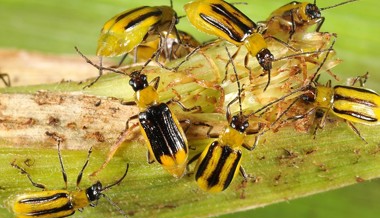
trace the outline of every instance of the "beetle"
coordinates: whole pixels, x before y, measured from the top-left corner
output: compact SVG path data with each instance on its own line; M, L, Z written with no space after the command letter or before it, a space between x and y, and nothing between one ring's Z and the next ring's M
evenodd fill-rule
M321 129L324 127L327 116L330 112L337 117L344 119L351 129L364 141L367 142L361 135L358 129L354 125L353 123L358 123L366 125L380 125L380 95L376 92L372 90L360 87L354 87L354 82L351 86L341 85L331 86L331 81L328 81L326 85L318 83L319 75L318 73L326 61L329 54L329 51L311 78L310 83L291 92L272 102L271 105L283 100L292 95L298 93L298 97L280 114L275 122L285 115L296 102L300 101L305 105L301 105L301 107L311 107L304 113L288 117L284 122L290 120L301 119L313 114L318 118L322 118L313 133L315 138L317 129ZM358 81L362 84L361 78L367 79L367 75L357 78L353 81ZM334 44L332 42L331 48Z
M258 141L257 137L252 147L244 142L247 134L253 134L258 132L247 131L249 126L248 117L242 113L241 98L241 92L242 92L234 64L231 56L227 49L227 51L235 73L238 87L238 96L231 101L227 106L226 114L226 118L229 124L218 137L219 138L207 145L207 147L202 152L194 156L189 162L190 163L198 159L195 169L195 179L198 185L202 190L213 193L220 192L228 188L230 184L239 171L240 171L245 181L249 178L241 164L242 152L242 147L243 147L251 151L255 148ZM239 101L240 112L237 115L231 116L230 106L237 101ZM208 136L211 137L210 133L213 127L207 124L201 123L197 125L204 125L210 127L207 133Z
M251 74L251 70L248 66L249 56L255 57L261 67L268 76L267 82L264 88L264 91L269 87L271 76L272 62L296 56L314 54L321 52L320 51L300 53L286 57L275 59L274 56L268 48L268 45L262 33L263 29L250 19L243 13L231 4L221 0L196 0L185 4L184 8L189 21L196 28L201 31L211 35L214 35L235 45L238 47L237 51L231 56L234 59L242 46L245 46L248 51L244 62L245 66ZM297 50L286 43L274 37L268 36L292 50L295 51ZM231 60L227 62L226 68L231 62ZM225 80L227 76L227 72L226 70Z
M248 55L254 56L264 71L268 72L268 82L264 90L267 88L270 82L270 71L272 67L272 62L274 61L274 57L267 47L268 47L264 38L258 30L257 25L244 14L231 4L228 3L222 0L197 0L185 4L184 8L189 21L195 27L199 30L208 34L217 36L239 47L244 46L246 47L248 51L245 64L247 67L248 61Z
M129 164L127 164L127 168L122 177L112 184L107 186L103 187L102 183L98 181L87 189L83 190L79 188L83 172L88 164L92 148L89 149L87 159L77 178L77 186L78 190L74 191L67 191L67 178L62 159L60 147L61 140L58 140L58 154L66 189L62 190L46 190L46 188L43 184L35 183L27 171L15 163L15 161L11 163L12 166L18 169L21 173L26 175L33 186L44 190L40 191L30 192L18 195L16 197L13 201L12 210L17 217L32 218L51 218L66 217L74 214L76 210L80 210L85 207L90 206L96 206L98 201L101 197L105 197L111 204L117 208L120 213L126 217L125 212L109 199L103 192L116 185L120 184L127 174L129 168Z
M233 116L228 112L226 115L229 124L219 138L208 145L203 152L193 158L198 159L195 171L195 179L199 187L203 190L213 193L222 191L228 188L230 184L239 171L246 181L249 178L241 164L242 153L241 146L251 151L255 148L256 143L252 146L245 144L244 141L246 134L246 130L249 125L247 118L244 115L240 114ZM228 108L232 103L236 102L236 99L228 104Z
M303 2L293 1L273 11L270 15L266 20L266 35L274 35L278 36L284 33L289 34L289 38L287 39L292 39L293 35L298 32L301 33L306 32L307 28L313 25L317 25L315 31L319 32L321 27L326 18L321 15L321 11L339 6L345 4L353 2L358 0L349 0L338 4L323 8L319 8L316 4L316 0L314 0L314 3Z
M337 85L331 88L331 80L326 85L322 85L315 82L307 87L305 90L306 92L299 97L305 103L313 107L304 115L299 116L298 118L302 118L306 115L320 110L324 112L321 121L317 127L318 128L323 128L327 114L330 112L334 115L345 120L346 122L362 140L365 140L357 129L353 123L358 123L366 125L380 125L380 95L376 92L370 89L341 85Z
M135 92L135 103L139 107L140 113L137 115L130 117L127 123L133 119L138 118L141 132L144 138L148 148L148 162L151 163L155 161L159 163L171 174L176 178L180 178L184 175L187 163L188 155L188 143L183 130L177 118L171 111L166 103L159 103L159 98L157 90L159 82L159 77L157 77L152 81L153 85L148 84L146 75L140 73L136 71L131 74L130 84ZM185 108L180 102L175 102L180 105L182 109L187 111L194 110L199 110L199 107L195 107L190 109ZM132 103L126 103L130 105Z
M159 95L157 91L159 83L160 77L156 77L151 82L153 85L148 84L147 76L139 71L135 71L128 75L130 78L129 84L135 92L133 102L123 102L124 105L136 105L139 109L140 113L129 117L126 123L126 131L124 133L124 137L130 128L129 123L131 120L138 119L141 132L147 145L148 151L147 155L148 159L148 163L152 163L156 161L162 165L168 172L176 178L180 178L185 175L188 157L188 143L184 131L181 126L180 122L168 106L169 103L176 103L185 111L201 111L201 106L195 106L191 108L187 108L179 101L173 99L166 103L159 101ZM91 175L95 175L106 166L122 142L120 138L111 148L106 160L100 168ZM78 50L76 51L91 65L98 69L104 69L126 75L122 72L111 68L107 68L97 65L92 62ZM184 120L189 124L190 120Z
M185 61L182 62L174 68L168 68L166 67L158 61L159 56L164 48L163 44L166 43L169 34L174 34L180 43L181 41L180 37L175 26L179 22L179 18L171 6L142 6L137 8L128 10L120 13L116 15L106 22L103 26L98 40L98 44L96 54L100 59L100 67L102 64L102 57L113 57L128 54L142 43L145 43L149 41L159 39L159 47L142 67L143 70L150 62L154 57L158 65L169 70L177 70L180 65ZM98 77L86 87L92 86L102 75L102 69L100 69Z

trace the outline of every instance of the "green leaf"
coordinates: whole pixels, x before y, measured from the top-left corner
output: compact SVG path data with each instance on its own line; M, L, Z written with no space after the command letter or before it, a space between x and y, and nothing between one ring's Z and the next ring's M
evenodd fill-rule
M109 191L108 195L126 211L138 217L148 216L171 217L183 216L188 217L224 214L228 212L234 212L333 189L377 177L379 173L378 142L379 127L358 126L369 144L365 144L342 122L334 122L318 133L316 141L310 134L297 133L291 128L281 129L278 133L267 133L262 140L262 144L253 152L245 152L243 163L247 171L258 180L250 183L245 188L239 187L241 178L237 177L228 191L215 195L204 193L199 190L191 177L185 177L177 181L166 174L158 164L147 165L145 161L145 148L141 143L124 145L99 179L107 185L120 177L127 162L131 162L131 169L125 181L119 186ZM57 1L42 1L1 0L0 21L4 34L0 34L0 47L19 48L61 53L74 53L73 46L77 45L87 53L93 53L101 25L112 16L122 10L135 7L132 2L120 1L111 2L105 1L67 1L63 4ZM378 29L377 2L372 0L358 2L323 12L327 19L321 30L339 33L335 48L338 56L345 62L333 71L342 78L370 72L368 87L376 88L380 78L378 57L379 59L380 40L375 31ZM29 157L35 163L30 167L26 167L34 179L54 189L63 187L54 142L48 142L44 134L46 122L32 137L41 137L42 141L20 138L16 145L1 140L0 154L2 175L11 175L0 179L0 199L4 199L13 194L36 190L29 184L28 180L9 165L15 158L20 164ZM74 179L86 157L86 150L90 145L84 143L86 139L93 137L90 143L97 144L87 172L92 172L101 164L109 145L108 140L115 139L110 136L104 143L99 144L97 134L90 135L86 138L73 138L77 134L73 131L71 140L83 145L79 150L63 150L64 160L69 175L70 187L74 189ZM254 1L245 6L240 6L254 21L265 19L271 11L287 2ZM117 214L116 210L103 199L97 208L87 208L82 216L86 217ZM114 138L124 127L125 119L121 119L113 134ZM102 92L102 96L125 97L132 97L121 89L119 95L112 95ZM93 178L84 177L83 188L94 182ZM192 141L194 145L204 145L210 141L204 139ZM175 6L181 15L183 1L174 1ZM31 93L46 86L25 88ZM0 214L5 217L11 216L5 209L0 209ZM183 29L196 33L194 29L188 25L182 25ZM2 72L8 72L13 76L12 68L1 68ZM322 1L317 3L323 7L333 3ZM28 125L27 119L14 124L17 125ZM146 1L145 5L159 4L155 1ZM65 91L80 90L78 86L69 88ZM88 94L99 94L94 87ZM168 99L173 95L168 91L164 98ZM209 117L216 120L224 119L222 114L220 118ZM126 79L118 79L119 83L124 83ZM210 39L204 34L200 39ZM119 77L115 75L106 78L112 79ZM342 205L337 202L330 202L334 205ZM22 102L13 101L20 106ZM77 126L78 130L84 126ZM122 89L127 88L125 84ZM101 87L103 91L107 88Z

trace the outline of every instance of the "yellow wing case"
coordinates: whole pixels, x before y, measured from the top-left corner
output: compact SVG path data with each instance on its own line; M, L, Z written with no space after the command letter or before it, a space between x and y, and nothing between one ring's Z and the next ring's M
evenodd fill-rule
M247 17L247 16L232 5L224 1L218 0L197 0L186 4L184 7L188 18L191 23L198 29L206 33L211 35L215 35L228 41L236 45L242 45L245 40L257 27L255 23Z
M160 103L160 104L149 106L146 111L140 112L139 116L140 128L148 147L150 157L152 157L166 169L171 174L177 178L181 178L184 175L187 163L188 153L188 142L180 124L176 117L165 103Z
M142 6L144 7L141 7L123 12L115 16L105 23L102 29L98 42L97 52L96 52L98 56L104 56L109 57L122 55L131 51L143 41L145 36L153 26L160 22L163 12L157 7Z
M354 122L369 125L376 125L380 124L379 120L380 116L380 98L379 94L373 91L368 89L352 87L348 86L334 86L334 99L332 109L333 113L339 117Z
M70 192L63 190L53 190L51 191L42 191L23 194L17 196L13 205L13 210L15 214L18 218L33 218L31 217L40 218L49 218L64 217L69 216L75 213L75 208L71 201Z
M240 168L242 153L240 149L234 149L227 145L223 145L217 140L209 145L202 153L198 160L195 176L196 181L201 189L213 193L220 192L226 189L230 184L238 172Z

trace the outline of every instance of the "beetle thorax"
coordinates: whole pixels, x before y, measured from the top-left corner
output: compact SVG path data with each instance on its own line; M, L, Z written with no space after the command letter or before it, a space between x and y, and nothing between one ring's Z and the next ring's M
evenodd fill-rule
M219 137L219 139L222 145L227 145L233 148L239 147L243 144L245 136L245 134L244 132L240 132L236 130L229 126L225 129L225 130Z
M159 99L159 96L157 92L153 86L147 86L147 87L141 90L135 92L135 99L136 103L140 109L140 110L144 110L148 107L152 105L156 105Z
M318 107L325 108L330 108L333 102L333 89L330 87L321 86L317 86L315 96L316 94L316 96L315 100Z

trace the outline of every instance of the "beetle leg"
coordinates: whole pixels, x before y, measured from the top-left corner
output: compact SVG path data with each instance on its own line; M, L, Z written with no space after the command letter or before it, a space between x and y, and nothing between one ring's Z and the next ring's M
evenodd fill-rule
M199 47L194 48L194 50L193 50L185 56L181 62L176 66L173 68L169 68L176 72L177 70L178 72L179 67L190 59L190 57L198 51L201 47L202 46L197 46Z
M360 86L360 87L364 87L365 84L368 78L369 72L366 72L364 75L358 76L353 79L350 85L350 86L354 86L358 81Z
M352 122L345 120L347 124L360 138L367 144L369 143L362 137L362 136L360 132L355 126Z
M99 169L98 169L91 174L89 175L91 176L95 176L102 170L106 167L113 157L117 150L126 139L130 132L132 132L134 128L138 127L138 125L140 124L136 123L126 129L122 134L121 134L117 140L111 147L106 159ZM127 122L128 124L128 121Z
M249 176L246 172L242 166L240 166L240 170L239 168L240 173L246 182L248 180Z
M119 68L125 60L128 55L128 53L126 54L124 54L119 62L116 66L112 66L112 68ZM134 63L136 63L136 62L137 58L136 60L134 56ZM135 48L135 52L137 49L138 48Z
M61 169L62 174L65 185L66 190L67 188L67 175L65 171L62 158L61 151L60 147L61 139L58 139L57 141L58 145L57 143L58 151L58 155L60 163Z
M138 114L136 114L128 118L128 120L126 122L126 126L124 131L127 131L129 128L129 122L134 119L137 119L138 118Z
M323 129L325 125L327 117L328 111L330 110L324 111L320 110L316 108L315 112L315 116L316 118L320 118L320 121L316 126L313 132L313 138L316 139L316 136L318 129Z
M301 50L294 47L290 45L286 42L285 42L278 38L273 36L266 36L265 39L269 38L274 40L280 44L286 47L295 52L301 52Z
M15 159L11 164L11 166L19 170L20 170L21 174L26 174L27 177L32 184L34 186L38 188L40 188L44 190L46 189L45 185L39 183L35 183L32 179L30 175L26 170L19 166L15 163L16 161Z
M186 171L189 172L190 172L189 168L190 167L188 166L196 160L198 160L201 155L202 152L199 152L199 153L193 156L188 162L186 167Z
M292 38L295 33L296 29L296 25L294 17L294 13L297 13L297 11L293 9L293 11L292 9L290 14L291 18L291 29L290 29L288 41L291 41Z
M150 164L154 163L155 161L153 157L153 154L152 156L149 150L147 152L147 163Z
M191 125L203 126L208 127L207 133L206 133L208 138L218 138L219 136L219 134L217 133L211 134L211 132L213 128L213 126L206 123L201 122L199 123L195 123Z
M189 108L186 107L183 103L178 100L180 99L172 99L170 100L165 104L167 104L176 103L184 112L188 112L192 111L197 112L203 111L202 110L201 106L196 106Z
M191 125L191 120L189 119L184 119L186 120L182 120L178 121L181 123L185 123L185 124L183 128L184 133L186 133L189 129Z
M248 70L249 74L249 80L251 81L253 80L252 73L252 69L248 66L249 62L250 55L248 52L245 56L244 61L244 65L247 70Z
M316 30L314 31L319 32L321 27L325 20L325 17L321 17L320 20L319 18L317 22L316 20L317 25Z
M243 143L242 145L243 147L250 151L254 150L256 147L259 141L259 139L261 135L262 134L255 136L255 140L252 146L247 145L249 144Z
M6 87L10 87L11 85L11 83L9 75L5 73L0 73L0 78L4 83ZM6 78L8 79L5 79Z

